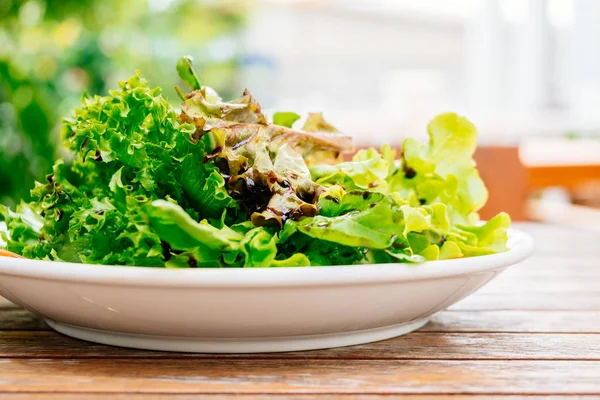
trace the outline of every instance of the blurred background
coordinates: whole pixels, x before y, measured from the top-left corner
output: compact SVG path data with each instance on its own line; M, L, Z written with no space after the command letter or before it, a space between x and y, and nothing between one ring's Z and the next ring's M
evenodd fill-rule
M479 126L481 146L476 157L490 191L490 201L482 217L505 209L517 220L540 219L600 230L600 21L600 0L281 0L277 1L141 0L0 0L0 203L10 204L27 195L33 180L42 178L60 151L58 140L60 121L79 101L82 93L102 94L138 69L155 86L161 86L175 105L178 99L172 87L178 83L174 66L180 54L192 55L202 79L226 97L233 97L247 86L267 110L321 111L340 129L356 137L358 146L375 146L388 142L398 146L406 136L426 137L426 123L438 112L455 111L467 116Z

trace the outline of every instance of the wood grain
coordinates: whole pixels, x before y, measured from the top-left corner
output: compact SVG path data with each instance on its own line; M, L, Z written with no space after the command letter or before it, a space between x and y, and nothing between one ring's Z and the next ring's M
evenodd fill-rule
M522 262L507 269L503 274L516 273L526 273L532 271L536 273L544 272L549 273L560 270L565 271L569 271L573 273L584 270L594 271L597 270L597 257L594 257L575 255L567 257L557 257L550 255L542 254L538 249L536 253L533 257ZM597 249L595 253L599 253Z
M0 327L1 331L19 331L42 330L48 330L50 329L39 316L27 310L21 309L7 309L5 310L0 310Z
M148 400L196 400L200 399L217 400L286 400L290 399L313 400L319 399L338 400L389 400L399 398L403 400L518 400L539 400L541 396L531 395L448 395L443 394L435 395L406 395L396 396L387 394L375 395L329 394L325 395L313 394L290 394L282 395L262 393L258 395L254 394L237 394L233 395L227 394L202 394L201 396L184 394L147 394L131 393L125 394L87 393L66 393L0 393L0 400L96 400L100 399L121 400L139 399ZM596 395L561 395L557 396L544 396L544 400L587 400L596 399Z
M448 309L455 310L486 311L491 310L559 310L566 311L570 310L587 311L600 311L600 294L595 292L591 293L564 293L560 294L546 293L538 293L526 291L526 292L503 293L499 292L493 293L478 292L462 300Z
M496 332L523 333L600 333L600 311L587 311L523 310L489 310L483 311L447 310L434 315L431 322L421 329L421 331L450 332L483 332L492 333ZM0 325L3 331L28 331L51 330L40 317L26 310L18 309L19 310L0 311Z
M123 393L163 393L167 392L197 394L206 393L343 393L366 394L400 393L413 394L568 394L599 394L600 361L505 361L389 360L383 365L378 361L353 360L275 359L251 359L181 359L177 360L113 359L0 359L0 391L42 391Z
M546 258L551 257L557 258L562 262L569 263L572 257L580 258L585 257L592 261L594 256L597 260L600 255L600 250L597 245L598 237L598 233L591 231L569 227L537 223L514 223L514 228L523 230L534 238L536 247L534 257L530 261L540 257Z
M584 293L600 296L600 286L597 281L590 279L584 279L573 276L558 278L553 275L547 277L538 279L517 279L500 277L496 280L491 282L479 290L478 293L485 294L498 293L508 295L526 292L530 294L538 294L542 295L549 294L553 294L559 296L563 296Z
M19 306L2 297L0 297L0 310L6 309L19 308Z
M498 279L505 280L513 280L515 281L529 279L535 279L533 280L544 279L573 278L580 279L595 278L600 277L600 271L596 260L592 259L585 263L569 263L559 260L555 260L552 262L541 261L535 262L527 261L515 266L509 268L499 275Z
M535 311L515 310L485 311L471 311L449 310L434 315L431 322L421 329L421 331L450 332L491 332L530 333L534 332L543 333L600 333L600 311L561 311L549 310L545 311L539 310Z
M124 349L94 344L69 338L53 332L2 332L0 336L0 357L27 358L65 358L69 359L90 358L134 358L181 359L192 358L211 359L234 358L267 359L309 359L402 360L420 359L473 360L481 359L498 360L587 360L600 361L600 335L578 334L517 334L495 333L452 333L418 332L414 334L374 343L328 350L276 354L246 355L220 355L155 352Z

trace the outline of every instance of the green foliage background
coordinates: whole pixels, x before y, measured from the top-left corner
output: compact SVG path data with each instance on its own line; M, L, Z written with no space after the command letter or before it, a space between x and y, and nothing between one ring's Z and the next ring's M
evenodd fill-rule
M0 0L0 204L10 205L27 196L34 179L40 179L49 172L54 159L59 156L58 135L61 117L66 116L79 101L82 92L105 94L108 88L116 87L116 81L128 77L137 69L155 86L162 87L170 101L178 102L172 84L176 82L175 61L184 53L194 57L196 67L207 81L225 97L231 96L238 86L235 80L241 54L240 33L245 21L246 10L242 2L186 0L34 0L27 1Z

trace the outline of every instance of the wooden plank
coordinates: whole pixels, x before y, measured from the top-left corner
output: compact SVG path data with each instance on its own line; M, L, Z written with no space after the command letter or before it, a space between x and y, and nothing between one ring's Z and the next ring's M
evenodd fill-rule
M554 256L559 257L563 259L568 258L572 255L576 257L600 256L600 249L597 245L597 233L571 227L567 227L547 224L537 224L531 223L521 224L517 223L512 225L517 229L520 229L532 236L535 242L536 249L535 256L549 257Z
M585 238L578 235L568 236L559 235L564 238L552 238L542 239L535 235L531 235L535 243L535 250L534 257L540 256L545 257L554 257L564 259L570 254L587 257L599 257L599 250L592 241L597 232L588 232L589 237Z
M512 224L514 228L521 230L539 239L551 239L553 238L558 239L557 244L565 243L569 243L569 241L565 242L559 239L570 238L577 238L590 240L589 236L586 232L572 227L568 227L552 224L532 222L516 222Z
M2 332L0 336L0 358L66 358L70 359L89 358L174 358L178 359L191 358L213 359L232 358L271 359L336 359L381 360L425 359L434 360L474 360L478 359L501 360L591 360L600 361L600 335L580 334L535 334L418 332L388 340L356 346L326 350L278 354L244 355L221 355L154 352L124 349L94 344L72 339L53 332Z
M12 309L0 310L0 331L6 331L21 330L25 331L38 330L48 330L50 329L44 321L37 315L27 310L14 308L16 309Z
M600 290L600 286L592 284L597 280L600 280L600 264L596 271L592 268L579 270L555 269L545 271L536 270L506 271L487 284L486 288L498 286L507 286L509 290L514 287L532 286L541 288L547 285L557 285L564 283L566 287L580 285L584 288L589 288L589 291L595 291Z
M586 265L579 265L577 266L565 264L556 264L552 265L539 263L540 264L529 264L525 265L521 264L507 269L503 272L492 282L494 283L500 280L531 280L535 282L539 280L546 280L551 279L555 280L570 279L579 279L581 282L589 279L600 279L600 260L590 257L590 263Z
M420 331L449 332L503 332L518 333L523 332L554 333L600 333L600 311L534 311L512 310L486 311L457 311L448 310L434 315L431 321Z
M19 306L2 297L0 297L0 310L14 308L18 308Z
M530 311L522 310L494 310L480 311L458 310L448 310L435 314L430 322L421 330L444 332L486 332L490 333L499 332L517 333L521 332L556 333L600 333L600 311L587 311L573 310L565 311L543 310ZM26 310L0 311L0 331L28 331L51 330L40 317Z
M230 399L241 400L286 400L290 399L313 400L389 400L393 397L389 395L314 394L278 395L264 394L252 395L237 394L233 396L228 394L203 394L201 399L216 400L226 400ZM106 399L108 394L88 393L0 393L0 400L88 400ZM523 400L539 400L540 396L530 395L492 395L441 395L402 395L402 400ZM110 400L128 400L132 399L155 400L199 400L198 395L178 394L143 394L130 393L126 394L110 394ZM558 396L544 396L544 400L589 400L597 398L592 395L562 395Z
M481 288L477 293L504 291L508 296L515 292L531 291L537 293L544 293L567 294L575 292L593 293L600 294L600 285L597 284L600 279L600 274L585 274L581 277L553 275L549 276L530 277L508 276L500 276L490 282Z
M600 361L431 361L415 360L393 361L331 360L298 359L290 360L259 360L251 359L181 359L176 362L138 359L0 359L0 392L57 392L148 393L186 393L190 394L213 393L249 394L256 393L284 393L425 394L600 394Z
M472 311L487 310L559 310L600 311L600 296L596 293L561 293L557 294L549 293L536 293L532 291L520 292L516 291L510 294L504 293L493 293L477 292L453 305L448 309L455 310L468 310Z
M510 267L505 271L529 271L533 270L537 272L544 271L551 271L557 269L564 269L568 271L581 271L586 269L593 270L598 266L598 260L600 260L600 252L599 250L595 256L581 256L575 255L572 257L564 256L556 256L552 255L548 256L537 252L530 258L516 265Z
M509 269L502 273L494 280L489 283L492 284L496 284L499 282L510 282L514 283L520 281L529 281L535 283L547 281L555 281L572 280L582 282L595 279L600 279L600 267L593 268L582 268L580 269L568 268L536 269Z
M583 279L572 277L567 277L560 279L550 277L542 278L537 280L519 279L504 279L500 277L478 290L477 294L494 294L503 295L508 297L520 293L526 292L530 294L553 294L557 296L564 296L576 294L585 294L594 295L600 297L600 282L589 279Z
M545 259L540 260L535 257L522 264L509 268L477 292L478 295L489 293L504 294L507 298L515 293L544 294L558 295L587 294L600 297L600 267L600 258L588 258L586 262L571 264L555 259L549 262Z
M290 399L313 400L389 400L393 397L389 395L365 395L337 394L315 394L277 395L264 393L258 395L248 394L250 395L238 394L233 396L229 394L203 394L201 398L211 400L226 400L230 399L241 400L286 400ZM0 393L0 400L88 400L106 399L108 394L88 393ZM450 395L440 394L438 395L402 395L402 400L530 400L539 400L540 396L530 395L483 395ZM129 393L127 394L110 394L109 399L114 400L128 400L132 399L155 400L199 400L198 395L178 394L143 394ZM544 396L544 400L590 400L597 397L592 395L562 395L558 396Z

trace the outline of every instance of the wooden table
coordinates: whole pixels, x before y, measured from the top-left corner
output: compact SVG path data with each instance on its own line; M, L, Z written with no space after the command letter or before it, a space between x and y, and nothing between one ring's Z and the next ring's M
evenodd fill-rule
M245 400L262 398L281 399L303 394L302 399L358 398L373 399L388 399L390 394L426 395L430 399L471 399L491 395L510 398L552 394L561 396L600 395L600 238L598 234L544 225L521 225L537 240L537 253L533 258L509 270L479 292L434 317L432 322L419 331L402 337L377 343L331 350L282 354L247 355L192 355L128 350L92 344L68 338L49 330L39 318L4 301L0 313L0 399L37 399L160 398L167 394L178 394L175 399L190 399L199 394L204 398L222 399L235 395L235 399Z

